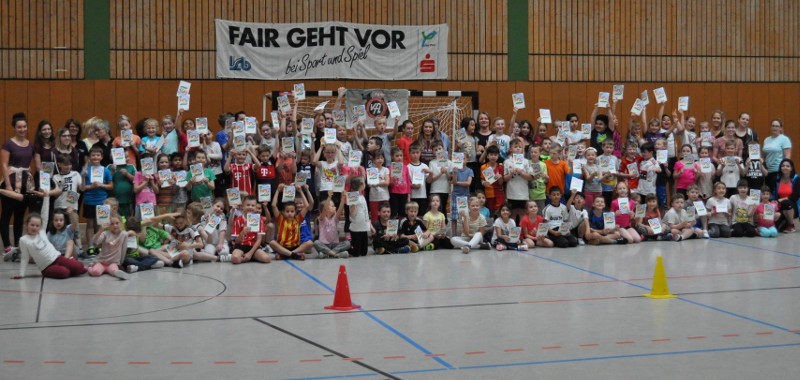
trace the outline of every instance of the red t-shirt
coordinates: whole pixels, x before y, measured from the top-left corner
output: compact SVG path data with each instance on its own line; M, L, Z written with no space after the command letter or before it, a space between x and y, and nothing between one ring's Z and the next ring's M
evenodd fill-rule
M264 217L261 217L258 231L250 231L242 238L241 245L249 246L253 246L255 244L258 234L265 234L265 228ZM235 219L232 228L232 232L231 234L234 239L238 236L247 224L245 215L241 215Z
M539 223L543 222L543 217L537 214L535 223L530 220L528 215L526 215L522 218L520 222L520 226L522 229L522 236L529 235L535 236L538 228Z
M238 164L230 163L231 188L237 188L241 191L249 195L253 195L252 186L252 172L253 164Z
M628 170L628 165L635 162L637 164L637 168L642 159L641 155L636 155L634 160L628 160L627 156L622 158L619 170L620 173L626 174L630 174ZM627 183L630 189L638 189L639 177L638 172L636 177L631 178L627 178Z
M401 136L397 141L397 146L403 149L403 163L406 167L411 161L409 149L410 146L414 141L404 136Z
M257 175L257 180L270 180L275 179L275 168L271 161L266 163L262 163L258 168Z
M484 188L485 196L488 198L496 198L504 196L504 190L503 183L502 185L498 179L504 175L504 169L502 163L497 163L493 169L495 177L497 180L489 186ZM490 167L490 163L487 163L481 166L481 174L480 172L481 179L485 181L486 179L482 172L486 169Z

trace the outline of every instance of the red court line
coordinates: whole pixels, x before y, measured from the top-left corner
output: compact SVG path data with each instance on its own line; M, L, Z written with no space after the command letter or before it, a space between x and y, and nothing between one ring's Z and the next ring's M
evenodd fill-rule
M360 357L356 358L342 358L343 361L361 361L365 359L363 358Z
M404 356L386 356L388 357L384 357L384 359L403 359L406 357Z
M632 341L624 341L620 342L616 342L616 344L622 345L623 344L633 344L636 342Z
M92 364L90 365L101 364L108 364L108 362L106 361L87 361L86 364Z
M563 347L559 346L550 346L546 347L542 347L542 349L546 350L555 349L560 349Z
M505 349L504 352L520 352L524 351L524 349Z
M651 342L664 342L671 341L671 339L655 339L651 340ZM618 344L620 344L619 341Z
M756 335L771 335L774 333L772 332L757 332Z
M236 364L236 361L215 361L214 364Z
M194 363L192 362L172 362L169 364L176 365L189 365Z
M128 362L129 365L148 365L151 363L149 362Z
M584 344L580 345L580 347L595 347L600 345L598 344Z
M693 340L700 339L704 339L707 337L703 336L696 336L692 337L688 337L688 339Z
M800 266L795 266L791 267L779 268L773 269L769 269L749 271L726 273L711 274L697 275L675 276L667 277L667 279L680 279L699 278L712 277L727 276L736 275L753 274L769 272L799 269ZM652 281L652 277L648 278L639 278L620 280L621 281Z
M791 330L788 332L795 333L796 333L800 332L800 330Z
M483 351L476 351L474 352L466 352L465 355L475 355L484 354L487 352Z
M299 361L302 363L311 362L320 362L323 360L321 359L304 359Z
M446 356L445 354L426 354L425 357L441 357Z
M45 361L44 364L65 364L65 361Z
M741 335L739 334L724 334L726 335L722 335L722 337L738 337Z
M20 364L26 362L24 361L8 360L4 360L4 363L15 364Z

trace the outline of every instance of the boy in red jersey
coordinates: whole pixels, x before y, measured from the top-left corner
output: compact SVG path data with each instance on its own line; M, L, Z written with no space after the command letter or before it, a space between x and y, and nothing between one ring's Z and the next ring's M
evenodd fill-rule
M284 202L282 206L282 210L279 210L277 203L278 195L272 197L272 210L277 233L276 239L269 242L269 244L276 254L276 259L290 259L305 260L305 255L301 252L300 245L300 226L304 219L309 207L309 205L301 186L295 186L297 189L296 194L303 199L303 207L298 211L296 204L293 202ZM279 184L275 194L283 194L284 184Z
M257 197L252 195L248 195L243 197L242 205L244 209L245 213L234 218L235 212L231 210L231 219L232 231L231 236L234 240L234 248L232 252L231 263L238 264L249 261L252 259L264 263L269 263L271 260L270 255L264 250L259 248L264 237L266 229L263 218L259 217L259 226L257 230L253 230L248 226L247 219L248 214L256 214ZM240 207L237 205L233 205L234 209Z

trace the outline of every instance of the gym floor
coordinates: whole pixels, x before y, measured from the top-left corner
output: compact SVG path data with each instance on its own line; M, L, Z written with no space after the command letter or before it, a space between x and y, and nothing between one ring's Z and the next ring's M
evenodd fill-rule
M377 379L456 378L662 378L707 379L797 378L800 371L800 255L796 249L800 234L782 234L776 239L748 238L614 246L584 246L572 249L535 249L528 252L475 250L467 255L451 250L347 259L323 259L243 265L198 263L182 269L166 268L132 274L130 282L108 277L56 280L34 277L11 281L20 263L3 263L0 267L0 378L8 379L131 378L215 378L259 379L364 377ZM352 301L364 308L348 312L325 310L332 304L340 265L346 265ZM672 299L652 299L641 296L651 289L656 259L661 254Z

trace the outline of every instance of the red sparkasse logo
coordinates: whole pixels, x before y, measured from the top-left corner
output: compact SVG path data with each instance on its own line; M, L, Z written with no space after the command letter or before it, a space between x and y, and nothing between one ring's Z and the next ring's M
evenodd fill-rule
M432 59L430 59L430 54L426 54L425 59L421 60L420 63L420 72L435 72L436 70L436 61Z

